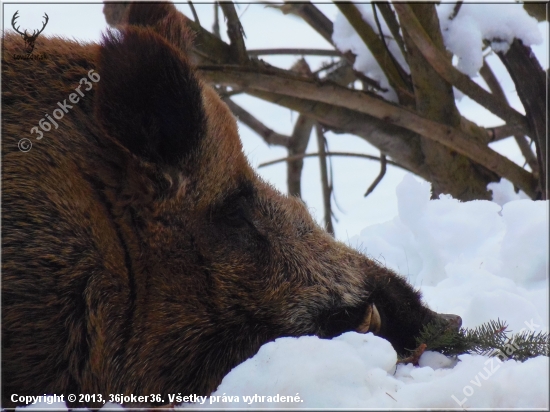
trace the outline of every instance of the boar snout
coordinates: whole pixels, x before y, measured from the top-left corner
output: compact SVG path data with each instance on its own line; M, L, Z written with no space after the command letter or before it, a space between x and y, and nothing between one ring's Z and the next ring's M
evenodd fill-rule
M448 324L448 327L453 328L451 329L459 330L462 325L462 320L460 316L452 314L439 314L438 312L437 316L441 321Z

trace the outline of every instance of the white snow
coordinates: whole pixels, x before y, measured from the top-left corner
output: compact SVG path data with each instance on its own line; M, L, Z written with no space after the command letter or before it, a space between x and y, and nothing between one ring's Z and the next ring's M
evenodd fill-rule
M528 15L521 4L483 4L463 3L457 15L451 20L449 19L455 7L455 3L440 3L436 8L440 22L444 43L447 49L457 56L457 69L470 76L476 76L483 63L483 40L488 40L493 51L507 51L514 38L521 39L526 46L541 44L543 40L542 36L538 28L536 19ZM339 12L334 22L333 41L340 51L352 51L357 56L354 68L375 79L381 81L382 85L389 88L387 80L370 51L343 15ZM377 33L378 31L370 4L356 4L364 19ZM393 38L389 43L390 50L404 69L409 70ZM387 36L392 36L383 18L379 15L383 33ZM389 100L395 100L395 93L382 94Z
M458 13L454 19L448 20L456 4L451 3L443 3L436 8L439 18L445 45L453 53L458 57L457 69L470 76L475 76L483 64L482 50L483 46L483 40L488 40L491 44L491 48L496 52L507 51L514 38L518 38L527 46L535 45L542 43L542 37L538 29L536 19L528 15L522 4L481 4L463 3Z

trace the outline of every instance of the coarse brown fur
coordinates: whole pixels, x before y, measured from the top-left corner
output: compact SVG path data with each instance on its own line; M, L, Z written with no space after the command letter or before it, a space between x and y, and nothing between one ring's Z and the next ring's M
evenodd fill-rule
M181 17L171 4L156 6L156 18L148 25L139 6L132 6L135 18L119 33L106 33L101 45L41 37L36 41L36 51L47 56L44 60L14 60L21 47L21 37L8 33L4 39L2 85L2 407L12 406L11 394L123 393L136 395L178 393L210 394L233 367L256 353L262 344L282 336L316 335L327 338L358 328L369 305L375 303L383 322L379 335L388 339L398 351L414 347L414 338L422 325L436 317L404 279L334 239L313 221L302 201L282 195L258 177L243 154L235 119L214 91L197 77L186 55L188 37ZM67 99L81 83L84 96L39 140L29 131ZM18 150L18 141L29 137L34 147L27 153ZM90 69L101 77L97 84L89 79Z

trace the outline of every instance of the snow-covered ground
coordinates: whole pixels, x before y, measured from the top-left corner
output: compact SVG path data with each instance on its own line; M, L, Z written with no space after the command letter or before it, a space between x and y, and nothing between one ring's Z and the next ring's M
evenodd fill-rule
M431 201L429 185L407 174L397 188L398 215L392 220L365 228L359 235L350 239L351 245L400 273L422 291L426 303L437 312L460 314L464 327L473 327L492 319L505 320L514 333L523 330L548 331L548 201L530 201L515 193L509 181L490 185L498 202L484 201L460 202L446 195ZM426 352L420 360L420 366L396 365L396 353L387 341L374 335L349 332L329 341L312 336L278 339L263 346L255 356L233 369L214 393L201 404L183 403L183 408L261 408L265 407L336 408L549 408L549 359L542 356L519 362L475 355L461 355L457 361L434 352ZM64 404L39 405L33 407L55 406L67 409ZM104 408L117 406L109 403Z
M473 327L493 319L506 320L511 331L530 330L548 330L548 202L526 200L515 194L510 183L491 184L499 203L487 201L460 202L447 196L431 201L429 185L407 174L397 188L398 214L393 220L365 228L360 235L349 240L351 244L401 274L422 291L424 299L431 308L441 313L453 313L462 316L464 327ZM329 341L310 336L298 338L281 338L262 347L257 355L237 367L227 375L213 397L206 400L202 407L392 408L548 408L549 358L541 356L522 363L475 355L461 355L457 363L438 353L428 352L421 357L420 368L402 364L396 368L396 353L387 341L369 333L365 335L350 332ZM294 402L273 402L276 394L292 398ZM229 396L238 397L240 402L229 401Z

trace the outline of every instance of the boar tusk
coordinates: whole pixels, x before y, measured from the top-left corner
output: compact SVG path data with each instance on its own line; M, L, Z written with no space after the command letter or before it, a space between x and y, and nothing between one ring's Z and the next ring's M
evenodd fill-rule
M364 320L356 330L357 332L362 333L366 333L369 331L373 333L378 333L381 328L381 320L380 315L375 305L373 304L368 306Z
M372 308L372 317L370 325L370 329L372 333L376 333L380 332L380 331L382 324L380 315L375 305L373 303Z

